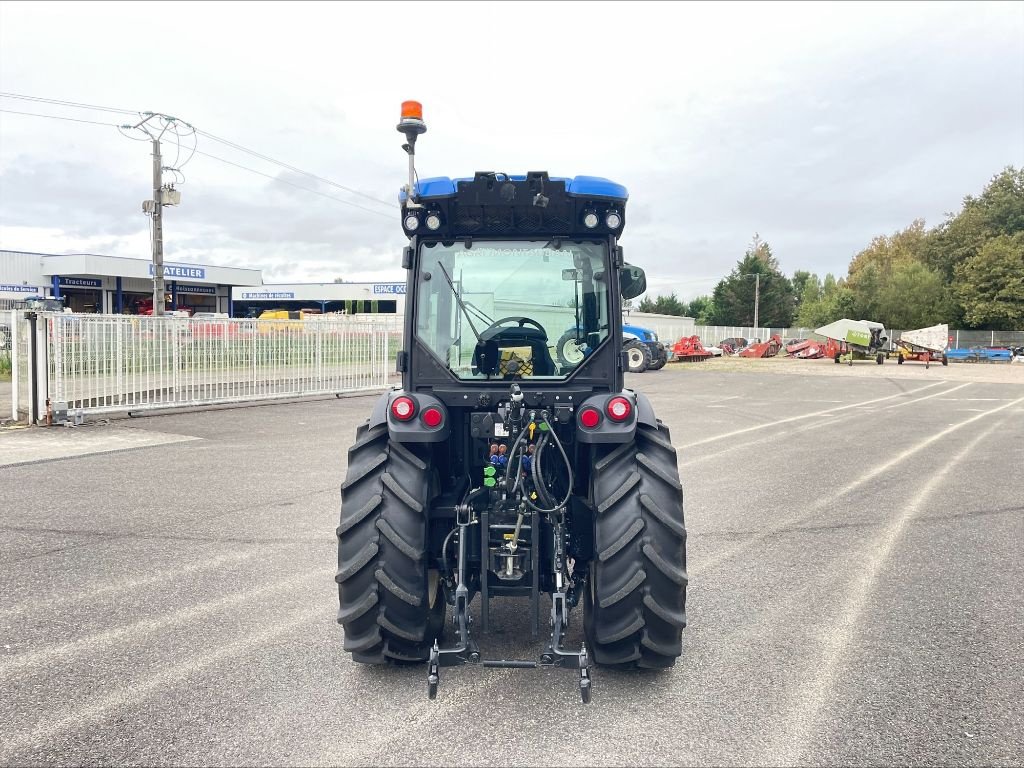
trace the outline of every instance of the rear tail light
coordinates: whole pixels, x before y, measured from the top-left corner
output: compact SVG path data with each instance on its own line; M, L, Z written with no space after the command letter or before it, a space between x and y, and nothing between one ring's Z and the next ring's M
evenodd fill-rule
M416 407L414 401L408 397L403 396L395 399L391 405L391 411L393 416L398 420L403 422L412 419L416 411Z
M621 396L615 397L608 401L606 408L608 417L614 421L619 422L625 421L630 417L632 410L632 406L629 400Z
M592 407L588 407L581 410L579 416L579 421L582 426L589 429L595 428L600 423L601 417L600 411Z
M422 420L425 425L430 428L435 428L441 425L443 421L443 414L438 408L431 406L424 410L421 417Z

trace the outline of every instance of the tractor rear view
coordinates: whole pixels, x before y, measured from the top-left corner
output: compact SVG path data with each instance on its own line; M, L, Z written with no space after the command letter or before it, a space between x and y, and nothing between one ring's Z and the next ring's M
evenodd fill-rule
M618 240L624 228L627 193L623 186L598 177L558 178L539 171L517 176L481 171L465 179L417 178L414 168L415 141L426 129L418 102L405 102L398 130L406 136L410 183L401 190L401 224L410 242L402 257L408 280L403 350L397 356L403 384L382 396L355 436L342 489L337 579L345 648L357 662L372 664L426 663L429 698L437 696L443 668L458 665L519 668L552 667L572 670L584 702L591 700L591 664L630 668L667 668L680 656L687 582L683 496L671 437L644 395L625 389L621 299L638 296L647 285L643 270L625 263ZM528 597L530 609L521 622L537 638L543 601L544 637L537 656L525 659L489 659L470 617L470 603L479 601L480 633L488 632L491 599ZM575 648L565 639L570 613L582 604L585 642ZM577 329L576 355L552 354L566 328Z

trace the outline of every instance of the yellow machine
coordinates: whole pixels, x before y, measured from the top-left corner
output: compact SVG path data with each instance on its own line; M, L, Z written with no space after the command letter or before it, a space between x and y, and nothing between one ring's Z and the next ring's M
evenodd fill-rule
M297 324L288 321L303 320L322 315L318 310L288 310L278 309L276 310L266 310L260 314L258 327L260 331L264 333L281 330L297 329Z

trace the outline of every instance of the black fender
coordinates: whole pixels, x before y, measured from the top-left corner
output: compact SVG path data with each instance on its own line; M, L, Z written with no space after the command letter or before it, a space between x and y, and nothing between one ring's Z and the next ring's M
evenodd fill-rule
M632 392L636 396L637 410L637 421L654 429L658 429L658 422L652 405L646 395L638 392Z
M370 428L387 423L390 438L398 442L427 443L443 442L450 437L450 417L446 407L437 397L423 393L407 393L401 389L394 389L377 398L368 423ZM403 422L391 416L391 404L397 397L408 396L416 405L415 415L411 420ZM420 417L423 411L430 407L436 407L444 415L440 426L432 428L427 426Z

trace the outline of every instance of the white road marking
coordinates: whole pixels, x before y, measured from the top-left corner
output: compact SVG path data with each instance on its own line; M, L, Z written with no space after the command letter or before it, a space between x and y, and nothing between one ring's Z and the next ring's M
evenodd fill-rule
M938 432L920 441L891 459L877 466L838 491L818 498L811 506L810 511L804 514L777 520L777 524L731 549L697 564L689 569L692 574L708 570L744 551L779 530L810 518L826 507L830 506L839 498L866 484L937 441L970 424L1024 402L1024 397L953 424Z
M102 652L104 648L119 641L123 644L135 644L141 636L176 625L187 623L200 616L257 598L267 593L297 586L314 578L324 578L329 575L334 576L335 570L318 570L272 582L258 589L240 592L152 618L146 619L67 642L0 658L0 679L4 679L14 672L44 666L58 666L84 653L95 654Z
M723 434L713 436L685 445L676 445L676 449L689 449L702 445L778 425L825 415L836 412L874 404L913 394L942 384L944 382L935 382L916 389L870 400L845 405L834 408L802 414L766 423L755 425Z
M70 602L82 603L109 593L126 591L159 583L172 582L180 577L201 571L213 569L241 562L264 553L259 548L247 552L225 554L186 566L169 568L131 581L120 581L107 584L82 592L72 592L65 590L51 596L34 596L31 602L0 609L0 617L4 618L42 610L49 611L57 606Z
M241 656L252 652L261 646L324 615L324 608L318 607L273 625L264 631L249 635L240 640L207 652L197 658L150 675L139 681L126 683L107 694L99 696L85 706L75 709L71 715L57 720L44 717L32 731L10 736L6 728L0 743L0 756L6 764L11 762L10 756L17 751L51 742L58 735L101 720L113 710L136 704L155 692L175 684L223 659Z
M795 712L788 713L784 720L789 726L775 740L762 762L789 765L802 764L804 754L816 735L820 734L819 721L847 652L857 633L857 627L868 600L874 590L880 572L906 527L949 473L1003 422L997 422L976 436L922 486L898 516L866 552L866 561L857 569L858 575L853 584L838 622L824 631L821 637L822 657L815 667L816 673L814 679L800 686L801 701Z
M971 384L969 382L951 388L942 392L922 397L912 401L907 401L887 406L882 410L887 410L902 407L909 404L945 395L968 386Z

